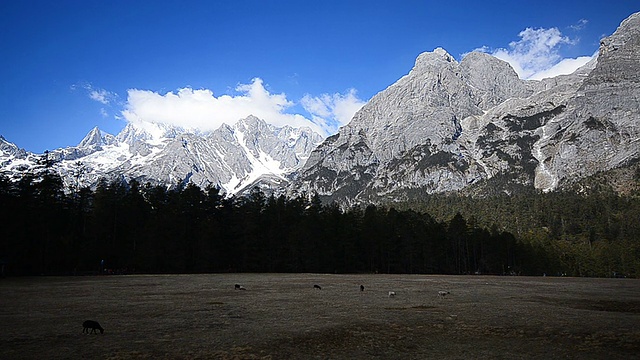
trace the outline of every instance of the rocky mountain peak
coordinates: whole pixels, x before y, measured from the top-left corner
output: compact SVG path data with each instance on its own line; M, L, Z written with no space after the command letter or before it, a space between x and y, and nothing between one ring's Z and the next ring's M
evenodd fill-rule
M603 38L600 43L597 67L591 73L588 80L584 83L586 88L593 86L597 87L604 83L615 83L631 81L636 83L640 82L640 12L632 15L623 21L616 31L610 36Z
M105 145L109 145L114 144L116 140L114 136L110 134L103 132L96 126L88 133L78 145L78 147L85 148L94 147L99 148Z
M0 135L0 156L14 157L21 158L25 158L27 154L25 150L20 148L16 145L10 142ZM0 157L0 162L3 160Z
M89 132L78 145L80 147L86 147L92 145L101 145L102 139L101 132L97 126L90 130Z
M445 49L439 47L430 52L424 52L419 55L416 59L414 67L414 70L428 69L431 67L440 65L448 63L458 64L454 57L449 54Z
M235 124L236 128L253 128L268 124L263 120L262 120L253 115L250 115L243 119L241 119Z
M118 134L116 137L119 142L131 145L138 141L143 140L150 140L154 137L142 128L137 126L132 123L128 123Z
M624 166L640 158L637 142L640 138L640 56L639 14L634 14L624 21L613 35L603 40L599 57L572 74L538 81L522 81L509 64L487 54L475 52L468 54L459 64L442 48L420 54L409 73L371 99L339 133L327 139L312 153L293 186L300 190L317 193L330 199L350 203L390 197L395 201L406 189L420 189L427 193L452 191L493 192L520 187L533 187L545 191L554 190L597 172Z
M513 68L506 62L488 54L481 52L471 52L464 57L461 62L459 68L461 76L465 79L465 83L470 86L477 104L481 109L486 110L501 103L510 98L517 98L526 97L530 92L527 88L525 82L521 80Z

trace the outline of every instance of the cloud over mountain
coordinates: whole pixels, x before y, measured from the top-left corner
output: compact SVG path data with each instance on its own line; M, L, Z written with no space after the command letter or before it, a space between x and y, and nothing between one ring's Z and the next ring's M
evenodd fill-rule
M571 73L591 60L593 56L583 56L575 58L563 58L560 52L560 47L575 45L578 40L567 37L557 28L527 28L518 34L520 40L510 42L508 48L500 48L491 50L486 47L479 49L509 63L522 79L539 80L545 78ZM579 30L586 25L586 20L581 20L575 30Z
M253 115L273 125L281 127L285 125L296 127L307 126L320 133L326 135L333 133L339 126L349 121L353 115L364 102L356 98L355 90L351 90L346 94L321 95L317 97L306 95L302 100L303 107L312 115L310 119L303 115L287 112L296 104L283 93L275 94L268 91L260 78L254 78L250 84L240 84L234 89L240 94L215 96L210 89L194 89L187 87L163 94L149 90L129 89L125 108L121 113L125 120L135 124L148 123L165 124L203 131L211 131L220 127L223 123L232 124L240 119Z
M366 103L357 97L357 93L355 89L351 89L345 94L336 93L332 94L323 94L317 97L313 97L308 94L302 98L301 103L305 110L311 114L313 121L321 126L327 133L335 133L339 127L347 124L353 116L353 115Z

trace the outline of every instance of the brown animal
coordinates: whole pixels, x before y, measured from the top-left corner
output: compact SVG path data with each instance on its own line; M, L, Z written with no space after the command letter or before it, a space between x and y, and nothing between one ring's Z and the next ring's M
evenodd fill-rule
M96 330L100 330L101 334L105 333L103 328L102 328L98 322L91 320L87 320L83 322L83 333L87 333L88 334L90 333L89 329L93 329L90 331L97 334Z

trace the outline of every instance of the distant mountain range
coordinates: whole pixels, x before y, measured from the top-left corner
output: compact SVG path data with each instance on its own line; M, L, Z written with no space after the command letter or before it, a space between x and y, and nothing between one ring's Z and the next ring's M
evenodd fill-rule
M290 174L301 167L311 151L322 141L322 137L308 128L275 127L258 118L251 116L237 122L234 126L225 125L210 133L204 133L163 125L149 124L145 127L129 124L116 136L104 132L96 128L92 129L77 146L53 150L46 155L30 153L0 137L0 170L15 179L26 173L36 171L45 157L53 164L52 168L61 175L66 186L95 186L101 178L111 181L119 179L129 180L134 179L141 183L161 184L169 186L190 182L202 187L217 186L227 194L235 194L249 187L281 188Z
M100 178L115 179L122 178L171 186L180 181L193 183L201 187L218 186L228 194L236 194L254 186L279 191L317 193L326 200L349 204L384 200L405 201L409 190L426 193L459 192L479 195L523 188L550 191L574 185L584 178L607 171L624 169L637 164L640 153L640 12L624 20L614 34L601 40L598 57L572 74L536 81L521 80L509 64L485 53L472 52L458 62L442 48L421 54L408 74L375 96L336 134L326 139L308 129L278 128L252 116L207 134L153 124L153 131L129 124L116 137L94 128L77 146L51 151L48 157L67 185L95 185ZM0 137L0 171L16 179L35 168L41 155L29 153Z

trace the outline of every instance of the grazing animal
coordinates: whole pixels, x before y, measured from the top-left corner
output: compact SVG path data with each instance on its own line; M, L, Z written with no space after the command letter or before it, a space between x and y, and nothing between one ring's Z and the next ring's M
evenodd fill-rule
M365 289L364 285L360 285L360 291L364 291L364 287Z
M389 297L393 297L397 294L393 291L389 291L388 295Z
M90 331L97 334L96 330L100 330L101 334L105 333L103 328L102 328L98 322L91 320L87 320L83 322L83 333L87 333L88 334L90 333L89 329L93 329Z
M242 286L238 284L235 284L235 290L239 290Z
M445 298L444 297L447 295L451 293L448 291L439 291L438 293L439 297Z
M321 290L322 289L321 286L320 286L316 284L314 284L313 288L314 286L314 290L315 289Z
M241 286L237 289L240 290L245 290L247 289L243 286Z

